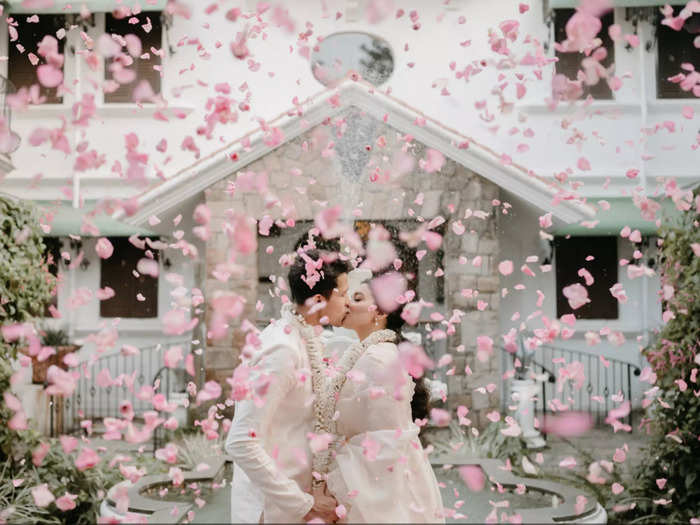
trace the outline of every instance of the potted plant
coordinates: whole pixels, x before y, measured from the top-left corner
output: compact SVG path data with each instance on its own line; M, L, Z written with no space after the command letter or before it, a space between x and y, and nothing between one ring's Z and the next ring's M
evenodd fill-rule
M32 384L45 384L48 370L51 365L55 365L65 370L67 369L67 365L63 362L63 358L68 354L74 352L81 347L70 343L67 333L63 329L43 328L39 332L41 338L42 346L48 346L54 348L55 353L43 361L39 361L36 356L32 356ZM27 355L26 348L20 350Z

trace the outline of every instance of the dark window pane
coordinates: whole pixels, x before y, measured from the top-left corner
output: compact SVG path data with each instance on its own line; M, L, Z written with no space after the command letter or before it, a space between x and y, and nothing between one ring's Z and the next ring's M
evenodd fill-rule
M135 17L126 17L119 19L110 13L105 13L105 33L123 36L130 34L137 36L141 41L141 55L148 53L149 58L132 57L134 62L127 68L135 72L135 81L120 85L118 89L110 93L104 92L104 101L108 103L133 103L133 90L143 80L148 81L154 93L159 93L161 89L161 83L160 72L155 70L152 66L161 64L161 57L151 52L151 46L159 51L162 47L162 30L160 12L150 11L140 13L137 17L139 22L135 25L128 22ZM105 65L105 79L113 79L113 74L110 67L114 59L107 59ZM147 34L142 27L147 21L149 17L152 27ZM123 51L127 53L125 47Z
M571 80L577 80L577 74L581 67L581 62L585 55L577 52L565 53L556 52L556 56L559 60L555 65L557 74L563 74ZM603 26L597 37L601 39L602 45L607 51L607 57L599 63L607 68L614 63L614 44L609 35L608 28L614 24L614 14L612 10L600 17ZM555 42L562 42L567 39L565 27L571 16L575 13L575 9L554 9ZM584 99L589 94L595 99L613 99L613 94L605 79L600 79L597 84L589 86L582 83Z
M117 294L111 298L100 302L100 317L149 318L158 317L158 282L157 278L141 274L137 279L132 273L136 268L139 260L146 257L145 252L132 245L126 237L109 238L114 247L114 251L111 257L107 259L101 259L101 278L100 287L110 286ZM144 301L138 301L136 295L140 293L145 297ZM157 261L158 253L154 251L154 255Z
M555 254L557 305L557 317L570 313L574 313L578 319L618 319L618 301L610 292L610 288L618 281L617 238L612 236L598 237L555 237ZM587 286L588 296L591 302L575 310L571 309L567 299L562 292L563 288L575 283L580 283L585 286L585 279L577 275L580 268L585 268L594 277L594 282L591 286ZM585 261L589 255L595 258L590 261Z
M657 62L657 98L662 99L685 98L696 98L692 90L685 91L681 89L680 84L671 82L667 79L681 73L689 74L680 68L682 63L691 63L697 72L700 67L700 50L694 46L694 39L700 35L700 13L696 13L686 21L680 32L661 24L661 16L657 21L657 43L658 47ZM683 7L676 5L673 12L676 16Z
M56 32L65 26L65 15L57 15L41 14L38 23L27 23L25 14L15 18L19 23L16 28L18 33L18 40L11 42L8 30L8 77L17 89L24 87L29 87L34 84L38 84L36 69L39 65L45 63L44 59L37 52L38 45L46 35L52 36L58 40L58 52L64 55L65 39L57 39ZM58 96L58 88L47 88L40 85L40 95L46 98L45 103L62 103L62 96ZM33 53L41 60L37 66L32 65L28 57L29 53ZM24 46L24 50L21 54L17 48L18 45Z

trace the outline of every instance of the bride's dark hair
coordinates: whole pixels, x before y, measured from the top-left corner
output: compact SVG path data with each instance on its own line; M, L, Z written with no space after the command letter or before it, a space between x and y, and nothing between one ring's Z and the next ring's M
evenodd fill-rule
M413 396L411 402L412 417L414 421L417 419L423 419L428 417L430 409L430 395L423 376L417 379L412 377L415 387ZM397 344L407 340L402 334L402 328L405 322L401 315L403 308L403 304L400 307L387 315L387 323L386 328L394 331L397 335Z
M415 251L409 248L405 243L400 240L400 231L395 225L385 223L381 225L389 233L391 241L397 251L397 256L402 262L401 272L408 278L408 288L416 292L416 276L418 272L418 261ZM414 393L411 403L412 415L413 420L427 418L430 410L429 392L423 377L417 378L412 378L415 384ZM397 335L397 344L406 341L402 334L402 328L405 322L401 315L403 311L404 305L400 305L397 309L387 315L387 329L393 330ZM373 277L395 271L392 264L374 273Z

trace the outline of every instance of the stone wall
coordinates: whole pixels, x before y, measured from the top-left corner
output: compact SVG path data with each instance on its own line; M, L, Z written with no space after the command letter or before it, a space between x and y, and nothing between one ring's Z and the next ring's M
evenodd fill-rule
M267 214L277 218L312 219L321 208L317 201L327 201L330 205L341 203L348 212L358 204L363 211L359 218L367 220L431 219L440 214L448 220L444 242L445 302L443 313L448 319L455 308L465 312L462 322L447 342L448 351L454 356L455 375L447 376L449 393L448 408L453 409L462 404L470 408L469 416L475 425L483 427L487 411L499 408L499 390L485 396L473 390L492 383L500 387L499 369L500 357L497 348L487 362L480 362L475 357L477 335L489 335L498 346L498 326L499 282L497 270L498 244L497 232L498 210L491 202L499 197L499 187L449 159L438 173L428 174L417 166L392 184L370 182L370 174L376 166L385 167L393 152L407 143L400 133L382 122L375 121L371 123L372 152L357 161L368 162L355 183L342 173L348 165L340 144L335 155L320 155L329 140L338 140L333 122L321 125L279 147L264 157L246 167L244 171L267 172L272 191L281 202L268 208L258 192L226 191L236 179L236 173L205 190L206 203L212 211L211 236L206 249L207 271L206 293L208 299L218 290L228 290L244 296L247 302L243 318L254 320L258 280L256 254L237 259L230 278L224 283L210 274L216 265L227 262L228 241L224 229L226 209L233 209L258 219ZM240 332L234 324L225 339L208 342L205 360L208 380L215 379L228 386L225 382L238 362L238 350L242 345ZM426 157L424 146L413 142L412 153L416 160ZM464 218L468 209L490 212L487 218ZM451 224L458 220L466 227L466 232L457 236ZM386 139L387 146L379 149L374 141L381 135ZM464 289L475 290L478 294L467 298ZM480 299L488 304L482 311L476 307ZM471 262L479 255L482 259L481 265L475 266ZM423 193L422 205L416 204L416 195ZM459 262L460 255L467 258L466 265ZM466 365L474 372L465 376ZM301 170L302 175L291 174L294 169Z

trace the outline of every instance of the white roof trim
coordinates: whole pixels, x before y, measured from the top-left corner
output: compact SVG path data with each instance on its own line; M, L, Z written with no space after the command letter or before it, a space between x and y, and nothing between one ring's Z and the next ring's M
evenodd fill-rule
M134 215L126 218L124 210L119 210L113 217L129 224L143 225L150 216L163 213L222 179L236 172L329 118L337 115L350 106L358 107L379 120L388 113L388 124L402 132L411 134L414 138L496 184L520 196L542 210L552 212L553 216L565 222L570 223L593 217L596 210L577 199L563 200L554 207L551 202L554 195L563 189L554 182L549 182L516 164L504 165L497 153L449 128L367 84L347 80L336 89L327 89L305 102L310 105L300 117L295 109L266 123L281 128L284 134L284 143L271 148L263 142L263 131L259 128L203 158L138 196L140 207ZM340 107L334 107L328 100L339 91ZM468 149L459 149L456 145L466 140L470 142ZM420 127L414 124L417 117L425 118L426 124ZM250 142L249 150L245 151L241 143L246 136ZM233 162L229 156L235 152L239 154L238 160Z

